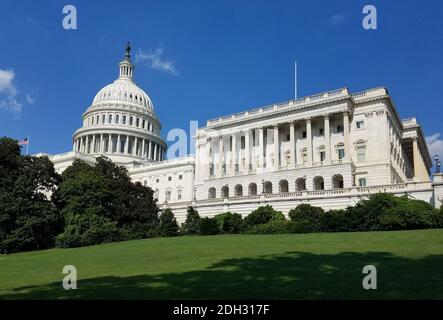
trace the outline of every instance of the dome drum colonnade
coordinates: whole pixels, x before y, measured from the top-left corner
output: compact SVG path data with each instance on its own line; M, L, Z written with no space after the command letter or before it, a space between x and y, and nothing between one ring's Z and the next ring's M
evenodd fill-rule
M165 157L166 145L160 136L161 124L155 115L152 102L148 95L136 85L133 79L133 73L134 67L129 56L130 48L128 44L124 60L120 62L119 67L120 71L119 78L99 91L95 97L92 104L83 115L83 127L77 130L74 134L73 150L85 154L103 154L109 157L117 162L122 158L112 158L116 156L123 156L142 161L162 161Z

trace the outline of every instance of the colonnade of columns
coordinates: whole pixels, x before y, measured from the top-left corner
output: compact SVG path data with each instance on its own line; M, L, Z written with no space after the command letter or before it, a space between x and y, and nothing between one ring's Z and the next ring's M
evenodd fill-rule
M134 136L120 134L102 133L100 134L85 135L75 139L73 147L74 151L86 154L112 154L136 156L142 157L149 160L160 161L164 160L165 149L162 145L151 140L141 138Z
M250 173L253 169L258 170L271 167L275 170L279 170L282 166L281 155L280 129L282 125L289 125L289 168L295 168L299 166L312 166L314 161L313 152L313 143L312 122L313 118L307 118L297 121L297 125L300 123L304 123L306 131L306 136L301 139L306 139L306 157L302 164L297 163L296 146L298 139L296 136L296 122L292 121L283 123L278 123L271 127L268 126L245 130L228 134L216 136L208 139L206 151L206 158L209 159L209 176L213 176L220 177L226 175L245 174ZM331 164L331 138L330 117L329 113L321 116L324 122L323 132L324 138L324 155L323 164ZM348 112L342 113L344 155L341 161L346 161L350 159L350 140L349 117ZM266 152L265 129L273 129L273 164L266 164ZM230 153L230 160L227 164L227 158L228 150ZM218 154L212 154L217 147L218 144ZM252 147L254 150L255 159L252 159ZM237 147L239 140L242 144L240 148ZM226 148L226 141L228 141L228 148Z

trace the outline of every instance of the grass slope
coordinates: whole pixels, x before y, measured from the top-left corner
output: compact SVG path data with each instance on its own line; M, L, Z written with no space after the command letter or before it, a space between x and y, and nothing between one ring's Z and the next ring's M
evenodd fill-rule
M96 299L100 298L123 299L213 299L261 298L272 299L352 299L443 298L443 230L425 230L419 231L282 235L236 235L148 239L72 249L58 249L9 255L0 255L0 299L42 299L67 298ZM368 264L376 265L378 273L378 290L362 290L362 267ZM62 287L62 267L69 264L75 265L78 272L78 289L66 291Z

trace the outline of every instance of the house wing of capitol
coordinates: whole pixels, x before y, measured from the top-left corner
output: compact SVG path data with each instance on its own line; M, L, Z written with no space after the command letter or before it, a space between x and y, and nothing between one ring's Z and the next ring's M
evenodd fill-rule
M386 88L381 87L355 93L344 88L208 120L206 126L198 129L195 138L195 155L165 160L167 146L160 136L161 125L149 95L135 83L129 44L123 59L119 64L119 76L115 81L100 90L82 116L82 126L73 135L73 148L70 152L48 156L59 173L66 169L77 158L94 165L96 157L105 156L128 169L131 179L153 189L161 209L171 207L179 223L184 221L187 207L191 205L197 208L201 216L211 216L228 211L246 215L258 207L268 204L285 213L304 202L327 209L341 209L354 204L373 193L386 192L421 199L439 208L443 200L443 175L435 174L431 180L432 162L421 127L416 118L400 119L395 105Z

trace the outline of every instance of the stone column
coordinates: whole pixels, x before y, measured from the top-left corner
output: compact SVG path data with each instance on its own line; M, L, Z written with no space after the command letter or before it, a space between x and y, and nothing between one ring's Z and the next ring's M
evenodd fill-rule
M312 143L312 131L311 122L311 118L307 118L306 121L307 139L307 151L308 161L308 165L312 165L313 160Z
M109 138L108 151L109 153L113 153L113 143L112 134L109 134Z
M126 135L125 142L124 154L126 155L128 154L129 142L129 135Z
M89 154L89 135L87 135L86 138L86 152L85 153Z
M259 168L262 169L264 168L264 133L263 128L259 128L259 149L258 153L259 159L258 164L259 162Z
M154 143L154 159L152 160L157 161L157 143Z
M331 162L331 152L330 133L330 123L329 121L330 119L328 114L324 115L324 129L325 149L325 162L326 164L330 164Z
M345 153L344 160L348 161L349 159L350 161L350 150L349 131L349 116L348 112L344 112L343 115L343 122L344 142L344 147Z
M152 160L152 141L150 140L148 140L148 159L151 160Z
M117 153L120 154L121 152L121 137L119 133L117 136Z
M280 154L279 141L279 130L278 125L275 125L274 128L274 169L275 171L279 170L280 164L279 159L280 157L279 152Z
M251 156L250 153L250 130L247 130L245 133L245 165L244 172L249 173L250 163Z
M142 142L142 156L144 159L145 155L145 139L143 139Z
M294 122L290 122L290 166L291 168L295 168L296 162L296 150L295 131L295 126Z
M95 153L96 136L95 138L95 136L97 135L93 134L92 141L92 152L90 153Z
M217 173L218 177L221 177L223 172L223 136L219 136L219 144L218 161L218 168Z
M234 133L232 136L232 143L231 160L232 164L231 165L231 175L235 175L236 169L237 160L236 149L236 136Z
M214 160L213 156L211 158L211 138L207 138L206 143L206 159L202 159L203 163L207 166L207 177L209 178L211 175L211 164L214 169ZM204 162L207 161L207 163ZM212 154L213 155L213 151Z
M138 137L135 137L134 144L133 152L132 154L136 156L138 156Z

